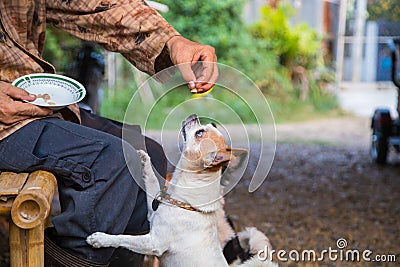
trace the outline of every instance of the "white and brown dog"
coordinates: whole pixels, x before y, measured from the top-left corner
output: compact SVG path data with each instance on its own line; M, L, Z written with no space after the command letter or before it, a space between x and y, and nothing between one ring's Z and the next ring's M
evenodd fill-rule
M248 151L241 149L235 149L228 147L222 134L211 124L201 125L197 115L190 115L182 124L182 131L184 142L183 152L174 172L172 178L167 187L161 190L157 179L153 172L148 155L142 151L138 152L142 158L144 182L148 196L150 229L150 234L136 236L122 235L112 235L97 232L87 237L87 242L95 247L123 247L141 254L158 256L162 265L166 267L192 266L196 267L213 266L218 267L229 266L224 256L218 232L217 216L221 216L221 188L220 183L223 163L240 164L242 158L246 157ZM274 267L278 265L268 261L262 261L254 257L238 266L263 266ZM153 203L151 197L157 195Z

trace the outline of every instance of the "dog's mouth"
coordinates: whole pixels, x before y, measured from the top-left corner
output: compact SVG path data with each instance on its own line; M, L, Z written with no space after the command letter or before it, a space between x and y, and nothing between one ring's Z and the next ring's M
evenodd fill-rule
M200 125L200 121L197 115L195 114L193 114L189 116L182 122L182 126L181 131L184 139L186 142L186 134L188 130L194 126L196 126Z

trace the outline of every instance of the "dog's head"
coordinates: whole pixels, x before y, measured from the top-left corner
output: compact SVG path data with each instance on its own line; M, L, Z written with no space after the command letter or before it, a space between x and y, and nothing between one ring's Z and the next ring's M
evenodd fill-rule
M247 150L243 149L236 149L229 147L220 131L216 128L214 124L201 125L198 117L194 114L186 118L182 123L182 127L181 131L184 139L183 156L185 160L185 169L192 171L199 171L215 169L229 163L229 167L235 167L241 164L241 163L247 154Z

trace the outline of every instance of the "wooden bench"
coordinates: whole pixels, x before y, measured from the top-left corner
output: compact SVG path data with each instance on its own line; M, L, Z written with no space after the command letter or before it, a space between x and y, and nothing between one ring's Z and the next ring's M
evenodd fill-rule
M44 267L44 231L51 208L51 204L57 185L56 179L53 174L46 171L36 171L32 173L22 173L4 172L0 173L0 214L7 215L11 217L9 230L10 228L10 267Z

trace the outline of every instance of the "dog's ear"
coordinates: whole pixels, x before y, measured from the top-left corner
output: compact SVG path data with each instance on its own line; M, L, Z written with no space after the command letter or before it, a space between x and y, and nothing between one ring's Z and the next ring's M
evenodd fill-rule
M240 166L243 161L246 157L248 153L248 151L244 149L229 148L229 146L226 150L218 151L211 165L213 166L217 166L224 163L228 163L228 167L233 168Z
M230 168L234 169L239 168L246 158L248 154L248 150L244 149L234 148L230 148L231 152L231 159L228 164L228 168Z

